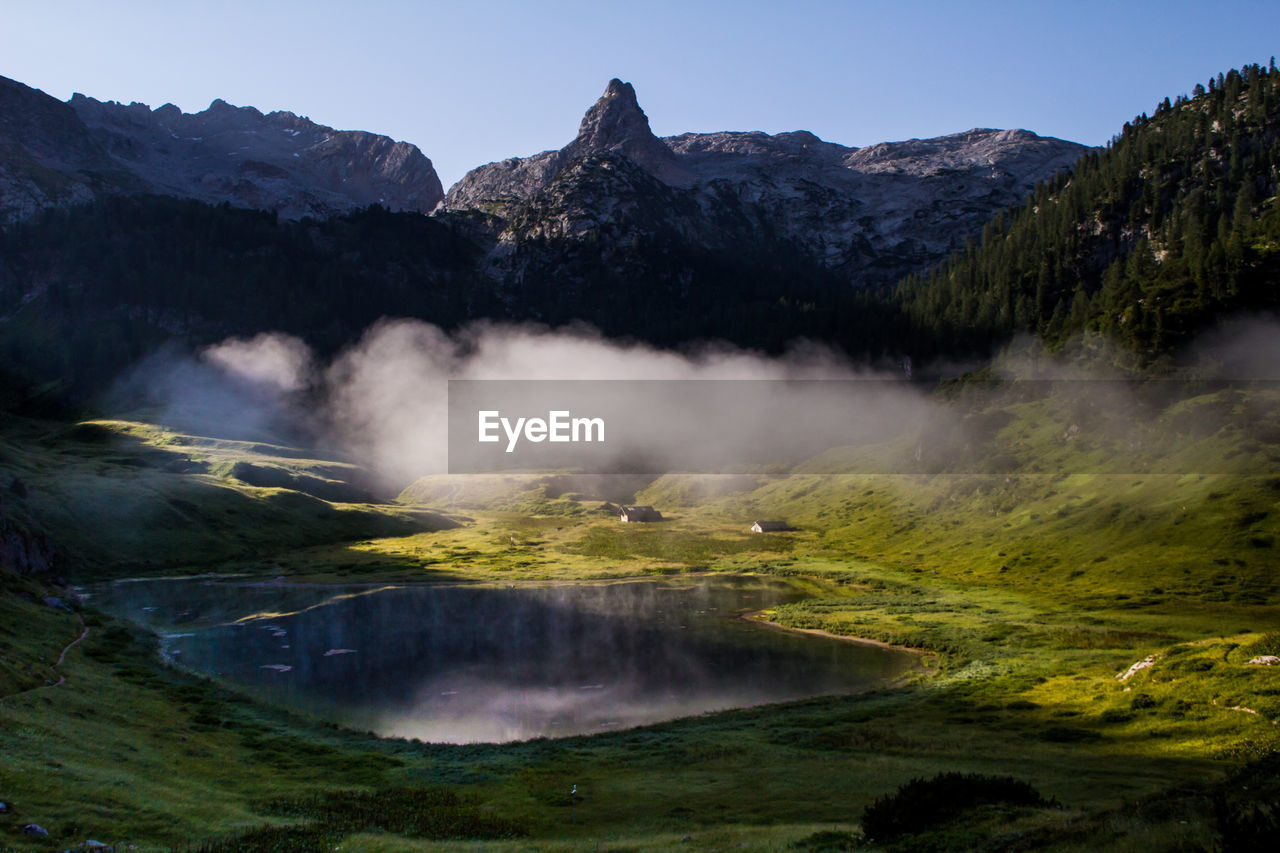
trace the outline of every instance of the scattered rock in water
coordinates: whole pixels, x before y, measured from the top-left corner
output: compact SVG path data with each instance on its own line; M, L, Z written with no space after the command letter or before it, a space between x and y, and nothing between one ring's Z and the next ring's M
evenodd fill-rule
M337 649L330 649L323 654L324 657L328 657L337 655L352 654L357 653L356 649L339 648Z
M21 831L22 835L30 837L48 837L49 833L46 829L36 824L28 824L23 827Z
M1280 656L1274 655L1264 655L1253 658L1245 663L1248 665L1259 665L1270 666L1280 664Z

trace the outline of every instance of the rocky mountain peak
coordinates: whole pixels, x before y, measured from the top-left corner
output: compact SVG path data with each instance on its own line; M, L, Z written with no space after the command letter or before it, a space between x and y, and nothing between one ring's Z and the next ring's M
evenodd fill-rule
M904 275L935 264L1003 207L1021 201L1036 183L1071 165L1087 150L1084 146L1019 130L974 129L941 137L882 143L859 149L825 141L805 129L773 134L756 131L725 131L656 138L630 84L614 78L582 120L577 137L564 148L478 166L451 188L443 206L451 210L481 209L505 219L507 234L571 239L619 226L629 241L646 228L679 231L690 244L758 246L763 239L780 240L856 285L890 285ZM520 262L505 258L512 271Z
M668 144L654 135L632 85L614 77L608 83L602 96L588 109L581 122L578 134L569 144L558 150L551 150L526 158L515 158L483 165L472 170L450 189L445 201L445 207L456 209L475 207L497 199L526 199L547 186L577 159L592 155L612 152L622 155L665 183L673 185L689 185L695 178L679 164L677 155Z
M634 88L631 84L615 78L609 81L603 94L584 116L577 137L561 151L563 162L590 154L610 151L620 153L667 181L678 183L681 177L671 150L652 133L647 117L639 105Z
M633 86L615 78L610 80L604 93L583 117L575 144L589 150L615 149L629 143L653 138L647 117L639 106Z

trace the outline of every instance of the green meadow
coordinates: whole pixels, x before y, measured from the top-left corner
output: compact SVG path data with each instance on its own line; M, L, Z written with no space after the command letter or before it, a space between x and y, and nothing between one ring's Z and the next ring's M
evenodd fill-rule
M1217 850L1275 829L1280 668L1248 662L1279 651L1280 400L1267 390L1212 389L1126 417L1073 402L1019 396L951 401L971 429L958 436L913 437L821 456L785 474L608 481L538 474L422 478L392 500L375 500L351 461L273 443L212 439L132 419L68 424L10 417L0 432L0 483L11 530L47 534L60 548L55 573L74 583L208 573L309 582L549 583L719 572L792 578L810 592L806 600L755 615L777 627L861 638L921 650L922 668L907 682L864 694L734 710L598 736L462 747L379 738L263 704L225 685L161 662L154 635L91 609L63 610L42 601L60 594L51 577L0 573L0 802L0 850L74 849L88 839L145 850L1109 850ZM903 838L866 837L863 810L908 782L947 773L1012 776L1035 787L1042 803L980 803ZM621 524L601 507L620 492L665 514L660 524ZM796 531L753 535L747 527L756 519L787 519ZM29 822L49 829L48 840L19 834ZM898 460L873 473L865 459Z

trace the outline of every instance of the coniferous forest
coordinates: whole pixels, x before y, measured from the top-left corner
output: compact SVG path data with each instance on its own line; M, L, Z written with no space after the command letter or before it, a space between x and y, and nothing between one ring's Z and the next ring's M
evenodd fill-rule
M1072 172L1038 188L1026 205L999 216L985 228L980 240L931 273L903 281L891 299L909 319L914 344L926 350L982 352L1014 331L1034 332L1056 347L1085 332L1106 336L1147 362L1159 359L1199 330L1235 313L1274 310L1280 302L1280 210L1276 197L1280 168L1280 78L1273 63L1268 69L1255 64L1197 86L1192 97L1165 98L1151 117L1144 114L1126 125L1104 150L1087 155Z

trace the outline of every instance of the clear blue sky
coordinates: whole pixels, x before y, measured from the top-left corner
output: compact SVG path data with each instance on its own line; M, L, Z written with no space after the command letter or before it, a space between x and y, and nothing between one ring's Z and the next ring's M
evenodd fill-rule
M266 110L287 109L338 128L371 130L415 143L433 160L446 187L476 164L562 146L573 137L582 114L614 76L632 82L656 132L805 129L846 146L937 135L976 127L1017 127L1091 144L1103 144L1128 119L1224 70L1280 54L1280 2L1094 2L928 2L689 0L669 2L459 0L455 2L240 0L200 3L183 0L3 0L0 9L0 73L65 100L77 91L104 100L174 103L189 112L205 108L214 97Z

